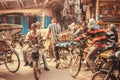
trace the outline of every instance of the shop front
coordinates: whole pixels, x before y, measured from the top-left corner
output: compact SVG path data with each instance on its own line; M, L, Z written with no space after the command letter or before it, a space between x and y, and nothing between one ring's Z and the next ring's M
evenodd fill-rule
M100 0L99 4L100 2L99 9L99 16L97 17L102 17L104 24L104 26L109 26L109 24L115 24L117 28L117 30L119 33L119 39L120 37L120 0Z
M27 33L30 28L30 26L31 24L37 22L35 21L39 21L41 23L41 27L43 28L47 28L47 27L50 23L51 18L50 20L52 13L51 15L50 10L48 15L48 11L45 10L43 11L39 9L28 9L24 10L6 10L0 11L0 17L1 21L0 19L1 23L15 24L19 24L23 26L22 32L23 34L27 34Z

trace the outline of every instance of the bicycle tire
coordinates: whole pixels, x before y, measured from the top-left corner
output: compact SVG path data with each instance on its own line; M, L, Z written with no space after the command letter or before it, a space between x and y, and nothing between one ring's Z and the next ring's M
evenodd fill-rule
M77 54L73 54L71 59L70 72L72 77L75 78L77 77L81 69L81 64L82 66L81 62L82 60L81 56L80 56Z
M20 66L20 59L18 55L18 52L17 51L13 49L14 50L10 50L6 53L5 54L5 65L8 70L9 71L13 73L17 72L19 70ZM15 66L13 62L14 62L17 60L17 64L18 63L16 66L16 62L15 64ZM13 70L11 69L16 68ZM9 64L10 62L10 66ZM9 53L8 54L8 52L9 52ZM10 52L11 52L11 53L10 54ZM13 59L14 59L15 60L13 60Z
M115 78L110 75L106 78L108 79L105 79L106 75L107 75L108 71L104 70L100 71L102 70L98 71L95 73L93 75L91 80L115 80Z
M60 63L62 67L66 68L70 67L70 61L71 63L70 59L71 61L70 57L70 53L69 49L65 48L61 48L58 50L60 58ZM60 65L56 65L57 69L59 66ZM57 63L56 62L56 64L57 64Z
M90 70L93 72L91 73L94 73L100 70L102 67L104 63L103 63L102 59L101 59L98 57L97 57L94 62L94 69Z
M33 61L33 69L35 80L39 80L41 72L39 65L39 61L37 60L35 61Z

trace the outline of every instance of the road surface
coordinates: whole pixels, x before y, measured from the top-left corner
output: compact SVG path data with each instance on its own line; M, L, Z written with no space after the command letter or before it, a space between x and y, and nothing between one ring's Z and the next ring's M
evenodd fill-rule
M66 68L62 69L56 69L55 66L55 62L53 61L49 62L48 63L50 70L51 71L45 71L42 67L42 74L40 76L40 80L90 80L91 76L91 72L86 71L85 73L85 71L81 71L77 79L72 78L69 71L69 68L65 69ZM14 73L9 72L6 68L5 65L0 65L0 80L34 80L33 72L32 68L28 67L30 66L25 67L23 66L24 64L22 57L22 53L19 53L19 55L21 59L21 64L20 68L18 72Z

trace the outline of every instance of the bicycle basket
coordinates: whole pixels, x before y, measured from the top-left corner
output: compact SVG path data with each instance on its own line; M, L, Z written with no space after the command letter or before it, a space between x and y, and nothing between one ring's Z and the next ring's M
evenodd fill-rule
M35 62L36 61L39 59L39 55L38 51L36 52L32 52L32 58Z
M60 42L64 42L69 41L72 37L72 33L70 32L63 32L58 35L58 39Z

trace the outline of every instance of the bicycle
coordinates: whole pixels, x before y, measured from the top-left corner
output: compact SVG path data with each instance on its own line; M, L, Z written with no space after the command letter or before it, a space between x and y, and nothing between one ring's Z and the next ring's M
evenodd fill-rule
M1 64L0 62L1 66L3 64L5 64L6 68L11 72L14 73L18 71L20 67L20 59L18 55L18 52L14 49L14 45L13 45L11 40L7 39L0 41L0 45L2 45L2 48L0 48L0 60Z
M28 59L27 57L29 64L30 64L32 65L28 65L33 68L33 69L35 80L39 80L41 72L41 65L44 64L40 62L42 61L40 61L42 57L41 58L40 52L41 54L42 50L44 47L42 42L46 40L44 39L39 40L38 42L30 41L26 42L29 46L28 50L27 48L27 53L28 57L27 55ZM29 58L30 58L30 59L29 60Z
M72 56L72 60L70 68L70 74L71 72L72 77L76 78L78 75L80 71L83 64L84 59L85 61L86 56L89 51L89 49L93 44L90 43L88 39L89 37L87 39L83 40L80 41L80 45L79 50L80 48L80 53L79 54L77 53L78 54L73 54ZM98 69L102 69L101 68L105 62L103 61L106 61L102 59L104 58L105 59L103 54L101 55L100 55L102 51L101 52L99 51L95 52L98 54L94 55L94 61L95 59L94 64L95 64L94 69L91 69L92 72L95 73L93 72L100 70ZM110 50L107 51L102 53L110 52L111 54L111 50L109 51ZM87 66L89 66L89 64L84 65Z
M108 64L112 66L108 66L110 67L109 70L103 69L101 69L98 71L93 75L91 80L120 80L120 67L119 69L120 63L120 59L117 57L113 55L110 55L108 58Z
M83 61L85 57L87 52L86 52L88 48L85 47L87 47L86 42L87 40L82 39L81 41L80 39L79 46L80 47L78 47L80 51L78 53L74 53L71 55L71 59L70 72L72 77L76 78L78 75L81 69L82 64L82 60ZM84 54L84 52L85 52L85 53Z
M111 48L105 49L101 51L98 52L98 57L95 59L94 64L94 69L91 71L94 73L97 71L101 70L99 69L104 69L108 70L109 69L108 66L109 66L107 61L107 57L117 51L117 49L119 49L118 45L120 44L115 43L117 44L113 44L115 45Z

